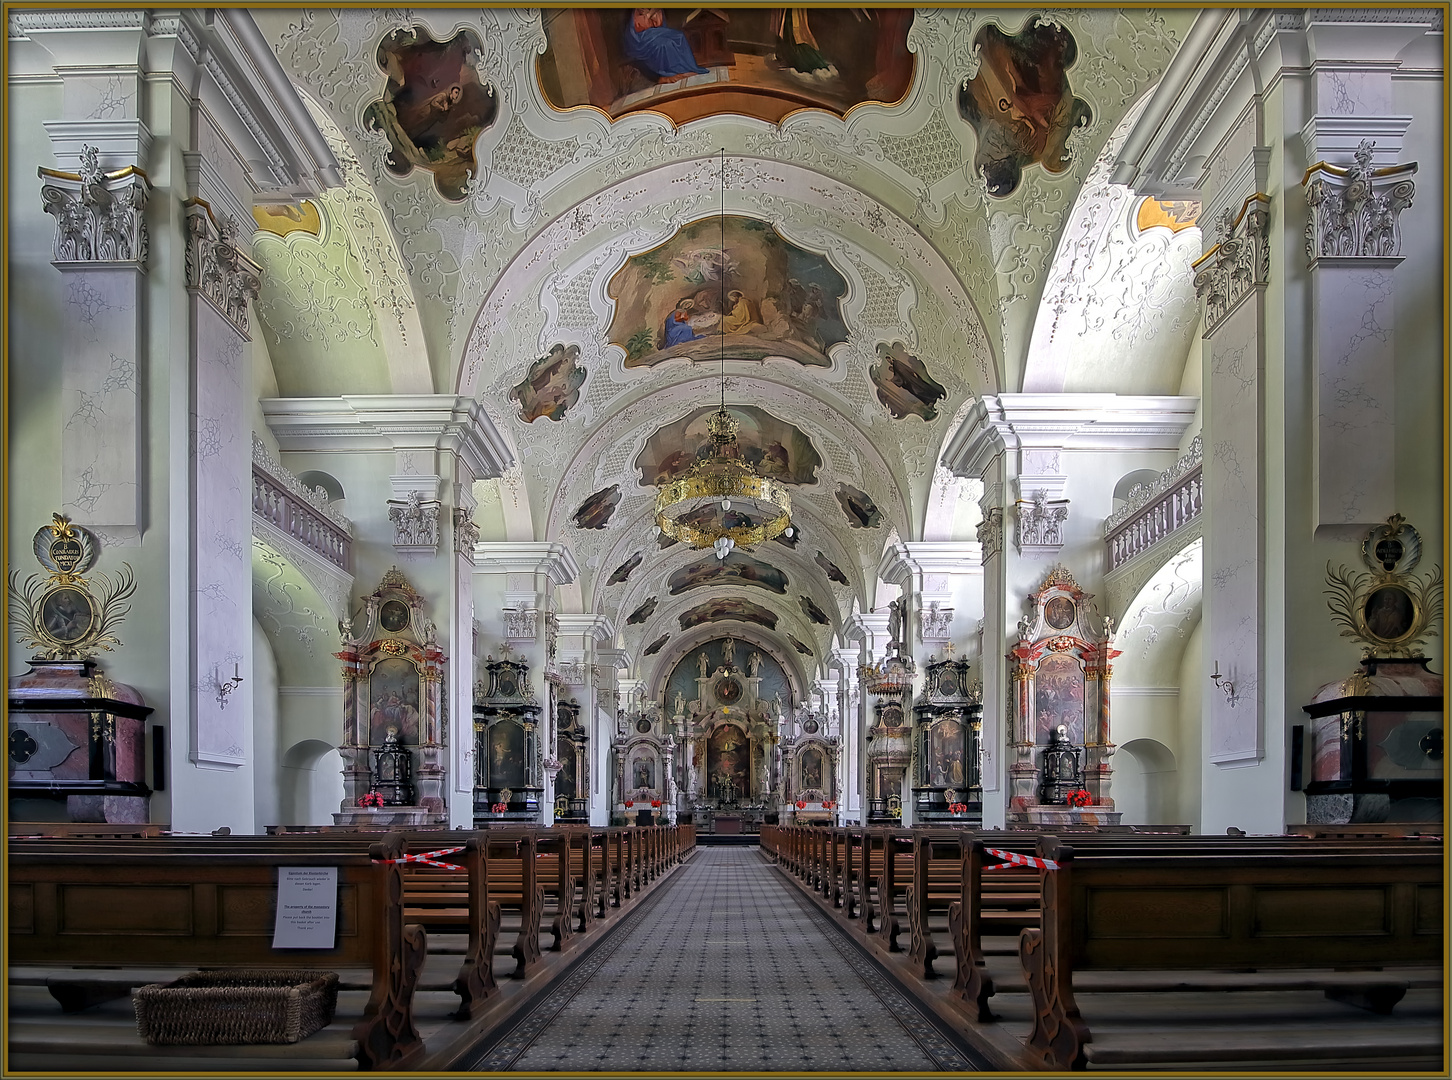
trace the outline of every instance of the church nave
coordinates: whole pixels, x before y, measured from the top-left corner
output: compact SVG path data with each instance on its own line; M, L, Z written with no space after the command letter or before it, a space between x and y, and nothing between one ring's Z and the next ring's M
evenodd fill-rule
M501 1035L459 1067L482 1072L705 1072L804 1071L828 1073L966 1071L982 1065L957 1039L947 1036L930 1015L900 992L865 953L822 915L807 905L754 846L703 847Z

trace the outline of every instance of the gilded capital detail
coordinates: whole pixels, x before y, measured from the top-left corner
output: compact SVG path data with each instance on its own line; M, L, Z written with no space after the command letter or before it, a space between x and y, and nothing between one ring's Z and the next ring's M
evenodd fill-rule
M149 248L149 236L144 216L150 189L146 175L134 166L108 173L101 171L98 148L84 145L79 173L74 174L41 168L38 173L45 182L40 190L44 211L57 219L52 262L57 265L130 263L144 270Z
M1194 281L1197 296L1206 302L1204 334L1211 334L1248 293L1268 283L1270 270L1269 235L1269 198L1255 193L1247 199L1238 218L1229 207L1224 210L1217 224L1219 242L1194 265L1197 271Z
M1353 164L1344 170L1321 162L1308 170L1305 184L1306 198L1310 213L1305 232L1307 258L1313 266L1321 258L1400 258L1401 240L1399 222L1401 212L1411 205L1416 187L1410 177L1417 171L1416 162L1379 169L1371 168L1374 140L1363 140L1355 153Z
M260 289L260 267L241 251L236 242L236 223L227 215L219 223L215 222L210 211L204 204L194 201L187 205L188 241L185 251L187 289L200 293L244 339L249 337L248 300L256 298Z

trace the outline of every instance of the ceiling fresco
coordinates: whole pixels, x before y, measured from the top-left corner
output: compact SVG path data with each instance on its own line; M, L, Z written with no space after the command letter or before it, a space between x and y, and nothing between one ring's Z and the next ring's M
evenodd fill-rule
M680 629L684 631L703 624L732 621L758 624L770 630L776 630L778 618L775 613L751 601L736 597L723 597L707 601L684 612L678 617Z
M969 405L981 394L1024 389L1028 372L1074 386L1124 377L1090 323L1101 290L1131 279L1170 305L1182 304L1180 285L1135 276L1154 249L1177 261L1194 234L1186 208L1123 210L1094 184L1110 138L1160 75L1194 17L1194 11L923 9L669 9L509 9L263 9L254 16L338 155L347 186L317 199L315 228L307 206L267 209L253 247L265 271L258 316L281 394L458 393L479 399L518 462L501 480L476 487L482 536L567 541L581 566L574 601L611 617L628 652L670 663L683 615L749 602L771 619L750 623L787 657L825 657L854 604L871 611L884 540L925 538L933 512L938 456ZM741 420L748 461L792 484L794 535L741 555L790 582L790 595L729 578L672 595L671 577L704 557L683 545L652 543L654 484L689 467L705 443L704 419L720 399L723 351L727 404ZM1129 290L1113 323L1136 357L1155 355L1150 383L1166 382L1181 336L1153 337ZM1034 322L1050 292L1061 304L1052 371L1032 357L1050 332ZM682 58L682 37L699 72L661 72L645 55ZM1055 262L1069 245L1098 252L1090 262ZM965 84L976 103L979 130L962 108Z
M776 567L734 550L722 560L710 555L673 573L668 580L671 595L675 596L691 590L714 585L731 584L755 587L785 595L789 581L786 574Z
M830 366L827 350L847 338L839 307L847 283L825 258L786 241L767 222L733 215L702 220L687 226L661 246L631 257L608 285L607 296L616 302L608 340L626 350L625 367L648 367L679 356L696 361L715 361L727 352L734 361L781 357L808 366Z
M905 9L660 8L547 10L542 21L548 44L537 65L545 100L558 109L590 105L614 118L643 109L660 113L678 123L726 112L740 113L773 123L802 108L820 108L839 115L866 101L896 102L906 94L914 69L906 38L913 12Z
M493 87L481 81L477 68L482 57L477 33L462 29L446 41L435 41L422 26L393 32L378 45L377 64L388 74L384 96L368 106L365 122L385 135L391 148L385 162L395 174L406 175L415 167L432 172L440 193L450 200L462 199L466 185L475 168L473 147L479 133L494 122L498 110Z
M799 485L816 483L816 472L823 462L811 439L796 426L754 406L732 405L726 409L738 424L736 445L740 456L762 475L788 484ZM662 427L649 438L635 461L640 483L658 486L683 477L697 462L711 455L714 446L706 425L718 406L707 406L698 409L676 422Z

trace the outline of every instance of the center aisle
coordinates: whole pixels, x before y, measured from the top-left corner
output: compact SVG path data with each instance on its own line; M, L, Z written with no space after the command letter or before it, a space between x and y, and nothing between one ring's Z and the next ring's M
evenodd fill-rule
M964 1071L976 1068L968 1054L823 915L805 906L755 847L702 847L659 891L636 910L498 1040L462 1068L480 1071L612 1072L619 1071L726 1071L901 1072Z

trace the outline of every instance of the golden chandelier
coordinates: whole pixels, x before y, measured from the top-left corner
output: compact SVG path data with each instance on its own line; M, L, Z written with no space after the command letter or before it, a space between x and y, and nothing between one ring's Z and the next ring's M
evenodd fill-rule
M711 455L694 464L686 475L659 488L656 500L656 530L695 548L713 548L718 559L724 559L734 547L750 548L782 535L792 536L790 497L783 484L760 475L750 464L742 460L737 443L738 424L725 408L725 340L722 332L720 351L721 377L721 405L707 422L713 448ZM727 267L725 243L725 157L723 148L721 160L721 257L719 265L721 304L724 311ZM733 500L740 504L741 524L730 525ZM718 502L720 514L712 512Z

